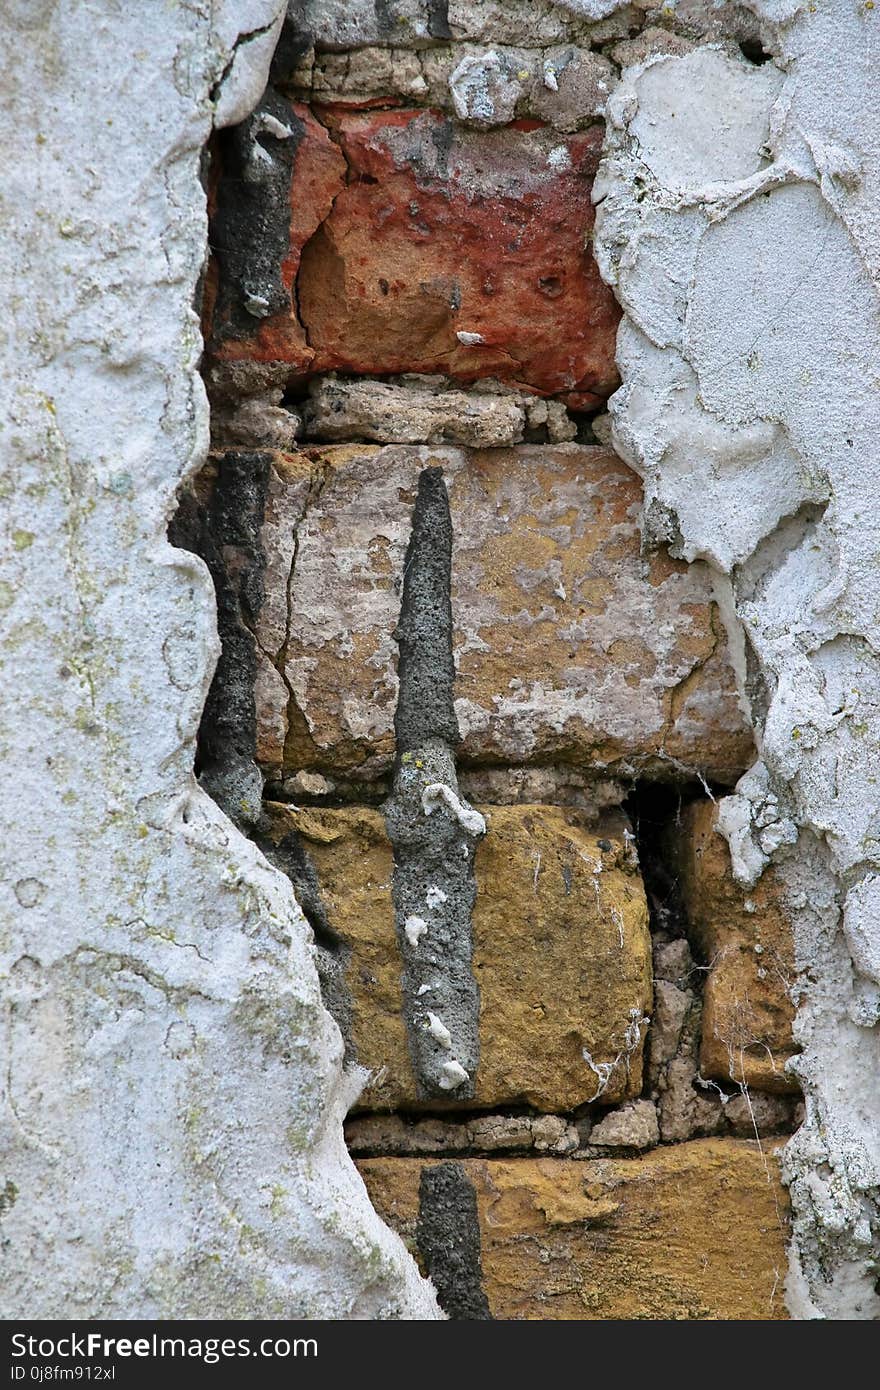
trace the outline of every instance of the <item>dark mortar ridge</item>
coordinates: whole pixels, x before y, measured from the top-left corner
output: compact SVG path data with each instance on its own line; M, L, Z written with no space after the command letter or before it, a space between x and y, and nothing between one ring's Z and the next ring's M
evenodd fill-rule
M281 267L290 250L290 189L294 159L306 128L286 99L268 87L254 113L241 124L221 133L218 142L221 171L217 191L217 207L209 236L220 267L212 333L215 339L253 335L262 318L292 310L292 293L282 284Z
M262 802L262 776L256 762L256 711L254 691L257 667L254 631L264 598L265 557L261 537L271 461L269 453L239 450L226 452L217 459L217 476L206 506L192 493L185 493L169 528L170 543L198 554L207 565L215 586L221 652L205 705L198 736L196 768L201 784L239 828L245 829L258 821Z
M350 948L334 930L321 895L317 872L300 836L291 829L278 841L271 839L271 827L268 817L263 817L252 837L269 862L290 880L297 901L314 934L316 963L324 1003L340 1030L344 1043L344 1058L346 1065L358 1062L352 1039L352 1002L346 974L351 954Z
M215 457L217 474L206 501L194 491L185 492L169 528L170 543L198 554L206 562L215 586L221 651L198 732L196 768L200 783L238 827L250 835L269 861L291 881L297 901L314 933L318 972L325 1004L344 1035L346 1062L357 1061L351 1041L352 1006L345 973L350 951L331 927L319 889L317 874L300 837L291 829L277 844L272 840L270 823L263 811L263 779L256 760L256 701L257 646L254 634L264 599L265 554L261 538L273 455L261 451L227 450Z
M428 0L428 30L432 38L447 40L453 38L448 15L449 6L448 0Z
M479 1055L479 991L472 969L472 913L475 897L474 852L485 829L481 818L459 798L453 748L460 738L453 702L451 579L452 527L442 470L430 467L421 473L404 569L401 615L395 635L400 647L398 704L395 722L397 757L392 794L385 806L386 825L395 856L392 889L398 940L403 963L402 990L407 1036L420 1098L473 1099Z
M451 1320L489 1320L491 1315L483 1284L480 1234L475 1190L462 1165L449 1162L422 1169L420 1180L417 1243L427 1273L435 1285L440 1306Z

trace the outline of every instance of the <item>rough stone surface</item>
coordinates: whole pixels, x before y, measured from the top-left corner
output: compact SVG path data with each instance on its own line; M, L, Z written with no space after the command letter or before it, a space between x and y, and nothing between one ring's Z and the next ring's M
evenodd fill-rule
M692 994L665 980L654 978L654 1005L649 1040L649 1074L652 1084L656 1084L662 1068L674 1058L678 1051L684 1025L692 1005Z
M650 951L644 895L620 824L581 829L577 812L559 807L484 807L489 829L476 854L477 895L473 912L473 970L480 989L480 1059L474 1100L450 1098L448 1104L484 1107L525 1103L543 1111L567 1111L593 1100L606 1105L641 1092L643 1043L651 1010ZM418 1107L419 1098L406 1038L399 956L391 895L392 855L381 813L362 808L296 810L274 806L275 835L295 827L316 866L330 925L352 947L347 976L353 1001L352 1037L359 1060L375 1077L361 1098L361 1106L385 1109ZM430 948L430 926L419 947Z
M561 403L519 394L490 382L466 392L448 388L449 384L443 377L409 375L396 382L361 381L356 379L320 378L309 384L310 398L305 410L305 437L327 441L375 441L385 443L448 443L477 448L503 447L521 442L541 429L552 443L574 439L578 429Z
M639 490L632 472L605 449L567 444L470 453L450 448L336 446L277 459L268 493L265 591L257 632L259 648L272 654L292 695L287 726L273 736L288 769L375 776L391 767L397 680L393 634L400 604L399 587L418 477L427 465L442 467L449 493L455 549L452 579L457 718L461 732L460 764L574 762L594 770L676 772L687 766L730 784L753 756L707 574L656 553L642 560L638 527ZM278 711L273 701L257 718L277 727ZM263 766L274 777L282 771L277 756Z
M680 827L676 827L682 894L692 934L709 968L704 978L700 1069L705 1077L745 1084L756 1089L777 1092L798 1092L797 1080L786 1072L785 1063L796 1052L791 1030L794 1008L790 998L796 982L792 931L782 899L782 889L774 869L768 869L754 887L746 890L732 878L728 845L717 831L717 808L710 802L697 802L683 810Z
M567 1160L549 1159L463 1160L460 1164L476 1195L482 1285L491 1315L497 1318L557 1320L702 1319L768 1320L786 1318L782 1284L786 1273L787 1203L775 1154L747 1142L730 1139L701 1141L659 1149L635 1159ZM419 1254L419 1191L423 1173L433 1165L414 1158L360 1159L359 1166L376 1207Z
M769 26L779 62L756 66L702 48L630 70L611 98L605 165L596 183L598 256L626 311L617 350L624 386L612 404L616 445L646 479L646 533L674 539L678 553L714 564L751 704L764 758L721 810L738 878L751 885L772 857L793 914L796 964L806 972L795 1029L807 1118L784 1157L795 1215L788 1304L799 1316L868 1319L880 1313L875 1271L880 1227L880 1100L864 1080L880 1067L879 862L875 814L878 755L874 731L879 694L876 586L878 375L880 240L880 115L874 96L880 37L873 11L838 0L819 7L778 6L754 0L753 10Z
M480 1258L480 1235L477 1214L477 1197L473 1182L463 1165L451 1161L423 1166L419 1182L419 1208L416 1236L420 1257L426 1273L436 1288L440 1305L449 1317L459 1320L489 1319L491 1315L483 1286L483 1274Z
M579 1147L578 1129L562 1117L550 1115L482 1115L462 1120L420 1119L404 1118L398 1115L361 1115L350 1118L345 1127L346 1141L354 1156L485 1153L530 1151L542 1154L567 1155Z
M95 2L5 5L0 127L5 158L3 286L3 379L11 426L3 435L5 524L12 543L3 547L3 768L7 796L2 843L3 1094L0 1145L3 1264L0 1311L5 1319L437 1317L436 1301L398 1240L381 1225L343 1146L342 1117L358 1079L342 1077L342 1039L321 1003L309 931L287 884L196 786L192 774L195 737L218 649L212 588L204 565L164 540L178 485L205 461L208 411L196 368L202 346L192 306L206 248L207 221L198 168L215 116L238 120L260 96L281 6L274 0L204 6L127 5Z
M660 1135L656 1108L650 1100L640 1099L628 1103L616 1110L610 1112L608 1116L592 1127L589 1139L590 1146L644 1150L658 1145Z
M212 322L212 351L217 358L285 362L291 378L333 369L359 373L442 372L465 383L489 376L560 398L581 410L600 404L617 382L612 357L619 310L603 284L587 245L593 219L590 192L601 140L598 129L567 135L529 123L500 131L468 132L433 110L345 114L326 110L334 138L301 106L288 104L287 127L301 133L299 143L272 137L292 173L285 200L280 199L279 181L255 184L254 213L241 219L242 247L258 230L274 249L265 266L235 256L224 217L223 183L219 193L217 304Z
M359 107L419 104L444 109L480 129L509 123L516 118L538 118L560 131L570 132L590 126L601 115L616 73L609 59L588 49L567 44L538 49L495 44L489 49L468 44L453 44L413 51L372 47L341 53L308 51L293 70L283 75L284 86L306 101Z

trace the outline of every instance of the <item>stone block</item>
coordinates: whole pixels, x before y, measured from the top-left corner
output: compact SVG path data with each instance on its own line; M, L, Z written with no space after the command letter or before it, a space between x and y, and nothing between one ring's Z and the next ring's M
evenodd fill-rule
M651 959L645 896L621 823L608 821L587 831L576 810L543 806L483 807L489 829L476 854L477 895L473 916L473 971L480 990L480 1057L474 1101L447 1104L477 1108L523 1104L548 1112L569 1111L592 1100L604 1105L639 1095L642 1082L642 1049L651 1010ZM329 923L351 950L346 973L352 1004L352 1038L358 1059L374 1076L359 1104L366 1109L413 1109L420 1104L407 1046L391 888L393 862L382 813L364 808L294 810L274 803L269 809L276 839L296 829L315 865ZM423 948L430 950L430 922Z
M442 1165L444 1171L458 1170L459 1182L446 1188L472 1197L446 1212L449 1227L472 1225L475 1195L477 1231L468 1231L473 1277L480 1282L492 1318L534 1320L784 1320L783 1285L787 1270L788 1206L775 1153L745 1140L698 1140L655 1150L637 1158L588 1160L538 1158L472 1159ZM401 1234L441 1288L444 1253L430 1240L432 1187L423 1179L432 1162L411 1158L373 1158L357 1163L372 1201L383 1218Z
M794 1009L789 992L796 979L792 931L775 871L768 868L753 889L744 889L733 879L727 842L715 830L717 807L709 802L698 802L683 810L681 831L676 837L680 866L682 895L693 933L709 968L704 987L700 1065L703 1076L721 1081L741 1083L760 1091L798 1094L798 1083L785 1072L785 1062L798 1051L791 1034Z
M454 537L452 592L460 766L569 763L599 771L668 773L684 764L722 782L733 782L753 759L752 737L740 711L723 628L712 600L712 580L706 568L640 552L639 480L614 454L602 448L567 443L472 451L449 447L338 445L275 456L262 540L266 563L265 596L256 631L259 649L273 656L291 695L286 717L278 715L278 682L259 722L271 724L261 742L274 757L262 765L272 778L302 770L367 779L388 771L392 763L400 583L419 473L430 465L442 467L449 494Z

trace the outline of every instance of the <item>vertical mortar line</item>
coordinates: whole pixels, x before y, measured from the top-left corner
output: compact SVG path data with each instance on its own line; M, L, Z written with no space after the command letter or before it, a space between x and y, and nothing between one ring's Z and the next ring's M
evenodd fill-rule
M399 647L399 692L395 718L396 760L392 793L385 807L386 824L394 855L392 890L398 941L403 963L402 990L406 1030L419 1096L424 1099L453 1095L457 1099L474 1099L479 1058L479 989L472 970L472 913L476 890L473 854L486 826L483 818L459 797L454 752L460 737L454 708L451 593L452 525L448 497L441 468L431 466L421 471L405 562L400 619L394 635Z
M205 705L198 735L199 782L237 826L246 832L260 818L262 800L262 775L256 761L257 725L255 694L258 643L255 635L264 598L265 557L262 532L272 455L265 451L237 449L218 454L217 477L204 511L179 508L168 529L172 543L199 554L209 569L215 588L221 651Z
M420 1175L417 1243L427 1273L436 1288L440 1306L451 1320L488 1320L492 1318L483 1284L481 1257L481 1240L475 1187L463 1165L454 1161L423 1167Z

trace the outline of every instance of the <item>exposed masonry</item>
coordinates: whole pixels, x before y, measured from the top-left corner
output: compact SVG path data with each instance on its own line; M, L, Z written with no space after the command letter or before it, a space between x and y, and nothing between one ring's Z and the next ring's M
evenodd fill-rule
M717 43L707 63L724 86L724 64L759 73L762 86L775 92L779 75L767 58L776 41L770 25L737 7L696 19L652 15L648 24L631 9L599 19L574 19L562 5L392 5L381 7L350 5L329 40L318 22L314 50L299 39L297 62L276 67L272 78L288 91L311 100L436 106L476 131L504 126L517 117L538 116L562 133L598 119L621 68L673 52L703 71L706 38ZM563 1159L645 1154L655 1146L718 1134L763 1136L790 1133L802 1119L789 1070L770 1056L772 1082L783 1090L764 1092L738 1079L750 1038L724 1032L729 1071L701 1073L706 1048L704 984L719 963L702 952L681 901L676 863L681 802L722 791L673 761L666 768L678 785L671 794L642 783L629 804L651 908L654 949L654 1000L643 1094L614 1109L593 1104L562 1114L362 1115L348 1122L349 1145L360 1155L538 1154ZM374 382L320 375L291 397L284 365L268 362L213 363L208 373L221 407L214 420L218 445L289 448L296 438L436 445L510 446L524 441L608 438L607 420L572 417L561 401L534 402L517 390L482 381L465 390L446 378L405 375ZM438 848L423 838L401 891L399 845L428 824L455 835L480 829L455 780L450 646L434 653L443 676L433 700L411 702L402 640L394 791L388 814L399 865L395 891L401 951L414 961L430 937L429 921L418 902L442 912L453 895L423 872ZM479 1235L474 1188L458 1164L449 1168L437 1190L423 1173L418 1243L450 1316L480 1316ZM634 768L615 768L617 779L585 777L580 767L471 767L461 785L468 794L491 805L536 800L586 806L596 815L626 794ZM795 1311L865 1314L861 1293L834 1292L833 1268L840 1255L827 1234L816 1238L816 1223L831 1231L840 1204L814 1189L806 1139L793 1148L801 1267L815 1304L795 1285L788 1296ZM771 785L760 768L722 808L740 875L752 882L770 855L787 871L795 817L781 784ZM468 999L470 1028L476 1040L476 1011L469 984L450 980L447 1010L405 1007L425 1097L449 1095L436 1070L444 1057L464 1055L450 1022L456 993ZM355 783L292 763L271 791L314 805L378 799L388 788L374 773ZM825 494L810 483L806 511L791 523L792 534L738 578L737 601L758 611L767 573L820 534ZM657 487L646 512L647 535L716 564L729 534L695 549L681 518L698 523L686 490L670 504ZM288 866L314 924L333 948L332 930L316 878L294 837ZM870 876L854 883L847 927L854 959L869 978L874 966L861 900L871 889ZM763 730L771 703L759 659L739 649L740 677ZM283 657L297 619L293 546L284 643L272 647L271 663L290 697ZM277 291L270 275L261 286L238 283L252 320ZM638 382L642 364L629 326L622 339L622 366ZM622 428L620 399L615 408L617 443L644 472L643 455ZM639 283L617 286L633 318L657 306L638 307ZM846 1212L855 1245L868 1245L857 1200ZM438 1209L465 1244L444 1250ZM864 1026L873 1005L869 988L858 994L856 1026ZM852 1164L858 1190L869 1190L869 1164ZM407 965L407 994L429 982ZM411 774L410 751L423 763L429 786ZM456 1301L463 1248L468 1299ZM458 1096L472 1095L473 1071L464 1067ZM408 582L420 517L417 505L406 568ZM820 912L826 885L818 873L813 907ZM749 507L741 507L737 525L750 525ZM746 452L761 453L762 441L745 441ZM274 128L261 143L288 138ZM434 621L428 631L439 640L444 624ZM748 127L749 102L736 112ZM688 692L686 679L669 721ZM809 893L802 864L798 891ZM621 128L634 113L622 106Z
M439 1302L449 1317L459 1320L485 1320L491 1317L482 1282L476 1193L473 1184L460 1164L442 1163L423 1170L420 1181L417 1235L418 1246L428 1274L437 1289Z
M454 674L450 588L453 539L448 500L441 469L429 468L420 475L404 569L401 610L395 637L399 647L399 690L395 723L397 756L392 794L384 810L389 837L394 849L393 895L403 967L403 995L409 1044L421 1093L426 1097L451 1094L472 1098L479 1059L479 990L472 971L471 914L475 895L474 852L486 822L460 798L453 752L460 738L453 703Z

